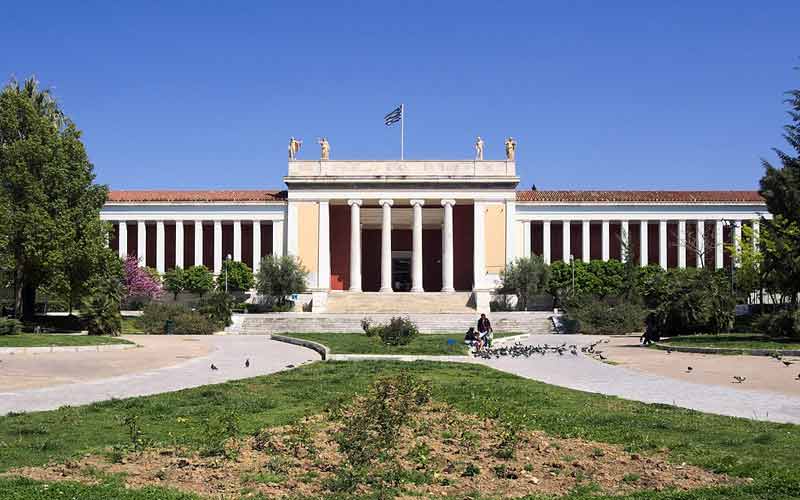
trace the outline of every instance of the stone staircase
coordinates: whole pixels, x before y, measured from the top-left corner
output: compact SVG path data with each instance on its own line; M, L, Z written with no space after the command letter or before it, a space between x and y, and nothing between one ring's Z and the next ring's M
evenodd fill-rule
M277 333L311 333L315 332L326 333L342 332L347 333L362 333L361 320L367 316L374 322L386 322L393 316L401 315L414 321L422 333L463 333L471 326L475 326L479 315L474 312L468 313L342 313L277 313L241 315L241 322L237 333L244 335L261 335ZM544 334L553 333L551 317L552 312L496 312L488 314L496 333L513 333Z
M403 314L409 311L426 314L447 313L455 313L474 314L475 309L470 306L471 292L455 292L451 293L429 292L414 293L410 292L381 293L375 292L341 292L335 291L329 293L325 313L377 314L382 313L393 314Z

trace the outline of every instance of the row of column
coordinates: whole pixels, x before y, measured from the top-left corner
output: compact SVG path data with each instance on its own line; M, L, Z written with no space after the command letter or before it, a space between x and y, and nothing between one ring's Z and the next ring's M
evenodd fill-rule
M716 268L723 268L724 254L723 228L726 222L733 225L733 244L738 250L741 240L742 220L730 221L714 220L714 262ZM678 268L685 268L687 264L687 243L686 220L677 220L678 232L677 236L678 250ZM637 222L640 226L639 259L641 266L647 266L649 261L648 249L649 225L652 221L642 220ZM658 220L659 236L659 264L662 268L667 269L667 228L668 220ZM601 257L604 262L610 259L610 220L601 220ZM551 264L551 220L542 220L543 246L543 259L546 264ZM580 221L582 228L582 251L581 258L585 263L590 261L590 220ZM564 219L562 234L562 257L567 261L571 253L571 221ZM705 220L696 220L695 249L705 249ZM531 221L523 221L524 255L531 256ZM629 220L621 220L621 240L623 247L629 245ZM704 267L705 250L696 252L696 267ZM757 244L759 225L758 220L753 220L753 243Z
M392 210L394 199L382 199L378 201L382 211L381 236L381 279L380 292L392 292ZM453 208L456 200L446 199L440 201L443 208L442 244L442 292L454 292L453 277ZM423 229L422 210L426 200L414 199L409 201L412 208L412 261L411 270L412 292L424 292L423 285L422 233ZM350 291L361 291L361 223L360 208L363 200L351 199L348 203L351 213L350 272ZM328 240L320 230L320 247L327 244ZM322 202L319 207L327 212L327 202ZM323 226L323 216L321 212L319 225Z
M187 264L192 265L203 265L203 237L204 229L202 220L193 221L194 227L194 263L184 263L184 220L179 220L172 221L175 225L175 267L183 267ZM223 259L222 250L222 221L216 219L213 223L213 271L216 275L221 272ZM156 269L161 273L165 273L165 221L159 219L156 223ZM261 247L261 220L243 221L252 224L253 266L253 273L257 272L260 263ZM146 221L138 220L137 225L137 256L143 264L146 260L147 254L146 235ZM242 220L233 220L233 252L232 259L236 261L242 261ZM283 255L283 220L272 221L273 255ZM118 253L121 258L127 257L127 221L118 221Z

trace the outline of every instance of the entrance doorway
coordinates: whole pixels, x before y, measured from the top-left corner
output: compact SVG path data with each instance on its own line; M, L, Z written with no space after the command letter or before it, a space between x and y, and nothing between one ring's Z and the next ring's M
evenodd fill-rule
M409 291L412 285L411 268L412 253L409 251L392 251L392 285L394 291Z

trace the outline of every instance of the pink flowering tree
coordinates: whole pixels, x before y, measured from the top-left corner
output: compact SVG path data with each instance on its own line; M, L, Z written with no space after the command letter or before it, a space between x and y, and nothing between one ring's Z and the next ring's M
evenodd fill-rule
M139 259L134 255L129 255L125 261L125 298L128 299L134 297L143 297L153 299L160 297L162 293L161 285L152 277L145 268L139 266Z

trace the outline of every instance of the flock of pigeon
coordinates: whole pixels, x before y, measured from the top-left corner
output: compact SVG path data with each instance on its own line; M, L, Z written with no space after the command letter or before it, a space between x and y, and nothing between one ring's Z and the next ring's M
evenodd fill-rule
M518 342L508 346L504 345L496 348L484 348L474 352L472 356L485 359L496 359L509 356L513 358L521 357L528 358L534 355L538 355L543 356L549 353L562 356L568 354L575 356L579 355L578 346L575 344L568 345L565 341L562 345L551 345L547 344L533 345L522 344ZM595 349L601 343L609 341L607 340L602 340L587 346L580 347L580 352L591 355L596 356L601 360L607 359L603 352Z
M217 371L220 369L213 363L211 363L210 367L211 371ZM244 366L245 368L249 368L251 363L250 362L249 358L245 360ZM295 365L294 364L290 364L285 367L290 369L295 367Z

